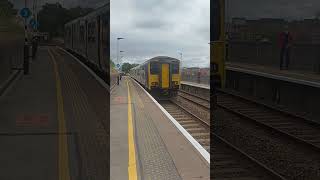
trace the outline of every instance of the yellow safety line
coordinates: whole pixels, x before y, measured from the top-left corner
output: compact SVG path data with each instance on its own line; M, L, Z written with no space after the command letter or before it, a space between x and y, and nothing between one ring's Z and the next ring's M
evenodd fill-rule
M133 118L132 114L131 103L130 90L128 81L127 80L128 94L128 139L129 153L128 172L128 179L131 180L137 180L137 172L136 165L135 148L134 138L133 125Z
M59 180L70 180L69 167L68 146L67 136L66 133L67 132L64 111L63 102L63 98L61 88L61 82L58 70L58 66L54 56L53 55L49 48L48 51L50 55L54 65L54 69L56 81L57 102L58 114L58 157L59 155L58 162L58 170Z

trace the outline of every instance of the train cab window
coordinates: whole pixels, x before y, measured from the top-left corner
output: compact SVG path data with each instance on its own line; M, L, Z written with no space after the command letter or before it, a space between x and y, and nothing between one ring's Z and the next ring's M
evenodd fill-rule
M172 69L172 73L174 74L178 74L179 72L179 64L173 64Z
M151 62L150 65L150 73L153 74L159 74L160 70L160 68L159 64L155 62Z

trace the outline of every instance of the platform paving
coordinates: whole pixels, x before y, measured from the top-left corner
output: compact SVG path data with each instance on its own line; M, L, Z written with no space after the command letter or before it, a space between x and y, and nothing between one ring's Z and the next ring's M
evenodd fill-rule
M120 80L120 85L116 85L110 95L110 154L110 180L124 179L128 179L128 120L128 99L127 86L126 82L123 77L121 82Z
M105 179L109 177L109 138L107 129L109 117L108 111L100 112L104 109L108 109L109 96L108 92L98 85L92 78L72 57L60 50L54 47L39 47L38 56L30 65L30 74L26 76L22 75L15 81L12 84L0 98L0 141L1 145L0 156L0 162L5 162L0 164L0 179L24 179L41 180L46 179L50 180L65 179ZM92 102L98 98L99 102Z

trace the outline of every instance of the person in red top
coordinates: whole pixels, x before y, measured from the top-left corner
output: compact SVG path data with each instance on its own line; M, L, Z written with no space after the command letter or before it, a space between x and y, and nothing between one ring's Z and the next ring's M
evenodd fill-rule
M283 65L284 63L287 70L289 65L290 59L290 53L292 40L292 36L288 29L289 29L288 26L285 26L285 30L284 31L280 33L279 40L280 48L280 70L284 69L283 68Z

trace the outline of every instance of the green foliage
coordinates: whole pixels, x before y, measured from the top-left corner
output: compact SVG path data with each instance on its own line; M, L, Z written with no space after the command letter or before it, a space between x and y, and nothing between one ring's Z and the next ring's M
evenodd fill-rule
M115 68L115 64L112 60L111 58L110 60L110 64L112 68Z
M15 16L14 18L14 14L16 14L17 10L15 10L13 4L10 2L6 0L0 0L0 29L1 31L0 40L9 39L18 36L20 37L24 32L24 29L21 24L18 23L18 20Z
M56 3L50 4L51 3L46 3L39 12L38 16L40 27L39 25L39 30L43 32L49 32L51 37L52 36L63 36L64 30L64 25L68 22L72 20L85 15L93 11L93 9L89 8L83 8L79 7L68 9L64 8L60 3Z
M121 68L122 71L126 73L129 73L130 69L131 69L139 65L140 64L136 64L124 63Z
M17 11L12 8L14 7L12 3L7 0L0 0L0 17L10 17Z

